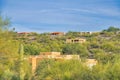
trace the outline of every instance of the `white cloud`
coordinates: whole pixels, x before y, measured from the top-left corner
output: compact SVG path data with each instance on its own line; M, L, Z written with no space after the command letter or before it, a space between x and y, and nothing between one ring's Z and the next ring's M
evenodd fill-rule
M95 14L109 16L119 16L120 15L120 11L116 8L102 8L98 7L94 8L95 7L86 9L78 8L61 8L66 11L70 11L73 12L71 11L76 12L81 12L91 14Z
M36 30L36 31L38 30L34 28L41 27L45 27L45 25L42 26L41 24L52 25L61 25L65 27L66 25L69 26L97 26L104 25L104 26L112 24L116 25L117 24L120 19L120 11L119 11L117 6L112 5L113 4L112 2L108 3L104 3L104 0L100 0L87 1L89 0L83 1L79 1L77 0L73 1L59 0L54 2L54 1L37 0L37 3L35 0L31 0L30 2L27 0L18 1L12 0L10 1L8 0L8 4L7 5L4 9L3 13L8 15L8 16L12 18L13 19L11 19L14 25L18 31L24 31L29 30L27 31ZM33 27L31 26L24 26L27 25L35 25L32 29L29 27ZM46 31L48 30L41 29L41 31ZM106 0L106 2L109 2L111 0ZM73 29L74 28L69 27L68 30L69 28ZM110 5L106 5L106 4L110 4ZM116 21L117 23L115 23ZM99 2L101 3L98 3Z

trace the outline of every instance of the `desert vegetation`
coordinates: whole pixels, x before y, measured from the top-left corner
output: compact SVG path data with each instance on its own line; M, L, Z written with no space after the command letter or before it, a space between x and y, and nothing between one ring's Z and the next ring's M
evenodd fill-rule
M120 29L112 26L105 30L98 32L94 32L91 34L80 34L80 32L76 32L70 31L64 34L65 35L58 36L56 35L54 36L49 33L43 33L39 34L34 32L29 34L23 34L21 35L16 32L12 29L9 28L10 24L11 24L9 19L8 18L4 18L0 15L0 80L120 80L120 75L119 77L120 69ZM29 62L28 57L32 55L39 55L40 53L41 52L60 52L64 55L65 54L76 54L80 56L81 60L70 60L56 61L52 59L48 59L40 61L35 72L33 74L31 70L31 65ZM98 64L90 68L84 64L85 60L89 58L97 59L98 63ZM66 39L68 39L69 38L82 38L86 39L86 43L66 43Z

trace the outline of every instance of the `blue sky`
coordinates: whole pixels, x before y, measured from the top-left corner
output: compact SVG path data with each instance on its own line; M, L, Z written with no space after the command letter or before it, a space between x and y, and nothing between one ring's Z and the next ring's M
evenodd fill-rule
M4 16L8 16L11 20L12 24L11 27L15 27L17 32L22 32L26 31L31 32L38 32L40 33L45 32L60 31L64 32L71 31L99 31L108 28L109 26L113 26L120 27L120 0L0 0L0 8L2 11L2 15Z

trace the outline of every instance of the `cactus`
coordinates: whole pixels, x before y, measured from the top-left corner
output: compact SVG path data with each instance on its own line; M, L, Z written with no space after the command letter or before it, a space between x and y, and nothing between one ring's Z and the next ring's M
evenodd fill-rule
M24 56L23 58L24 54L24 49L23 44L21 44L19 50L19 54L20 60L23 60Z
M24 70L23 65L24 67L23 61L24 63L24 48L22 44L21 43L19 50L19 58L20 62L19 65L19 76L20 80L24 80L25 73Z

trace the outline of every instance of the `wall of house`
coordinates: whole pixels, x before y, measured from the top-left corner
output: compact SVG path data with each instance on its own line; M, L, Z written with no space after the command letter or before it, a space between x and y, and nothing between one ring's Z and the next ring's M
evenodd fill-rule
M86 42L86 39L76 38L74 39L66 39L66 43L82 43Z

